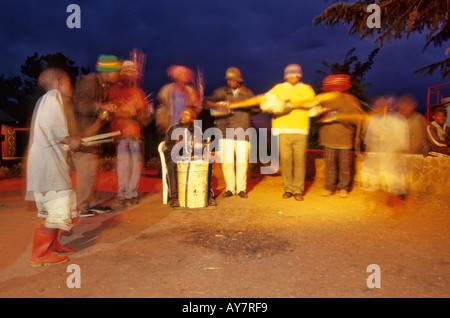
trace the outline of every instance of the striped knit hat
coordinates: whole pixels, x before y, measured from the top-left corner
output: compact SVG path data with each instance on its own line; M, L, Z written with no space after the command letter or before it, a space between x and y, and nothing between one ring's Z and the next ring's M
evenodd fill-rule
M118 60L116 56L112 55L100 55L98 59L96 67L97 72L113 72L120 71L122 68L121 64Z
M130 76L131 77L135 77L139 75L138 69L137 68L136 63L130 60L129 60L122 62L122 67L121 74Z
M350 76L346 74L334 74L328 76L324 78L323 83L322 90L327 91L345 91L351 88Z
M298 64L291 64L287 66L286 65L284 72L284 79L285 79L290 76L302 77L303 75L301 66Z

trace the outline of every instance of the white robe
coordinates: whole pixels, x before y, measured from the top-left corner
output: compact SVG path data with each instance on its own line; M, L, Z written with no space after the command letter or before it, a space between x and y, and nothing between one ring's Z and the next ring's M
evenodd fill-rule
M50 90L38 100L33 115L31 126L26 170L27 192L41 193L44 194L51 190L59 191L71 189L71 182L69 172L69 166L67 160L67 151L62 148L60 141L68 135L68 130L67 123L64 112L62 96L58 90ZM27 196L28 200L35 196Z
M402 152L408 149L409 145L409 128L406 119L401 115L394 113L388 113L386 114L378 114L371 117L368 124L367 133L365 137L365 143L367 147L367 152L361 166L361 176L364 189L371 191L379 189L382 177L384 177L389 193L398 194L406 194L405 181L406 170Z

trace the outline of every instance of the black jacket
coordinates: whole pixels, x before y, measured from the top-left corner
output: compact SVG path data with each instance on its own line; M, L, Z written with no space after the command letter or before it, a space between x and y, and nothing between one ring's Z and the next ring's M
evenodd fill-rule
M241 128L245 130L252 126L251 120L251 116L257 114L261 111L258 105L246 108L234 109L232 113L228 115L219 117L215 117L214 123L216 127L220 129L225 138L226 128ZM213 102L226 101L236 101L246 99L254 96L253 92L249 89L243 85L241 85L236 95L233 93L232 89L228 86L224 86L216 89L206 100Z

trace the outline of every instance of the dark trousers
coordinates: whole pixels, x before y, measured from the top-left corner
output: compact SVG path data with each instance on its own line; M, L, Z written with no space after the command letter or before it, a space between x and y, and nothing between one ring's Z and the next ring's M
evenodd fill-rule
M351 166L350 149L340 149L325 147L325 154L324 152L325 160L325 187L327 190L334 191L336 186L338 190L349 190L350 183L351 179Z

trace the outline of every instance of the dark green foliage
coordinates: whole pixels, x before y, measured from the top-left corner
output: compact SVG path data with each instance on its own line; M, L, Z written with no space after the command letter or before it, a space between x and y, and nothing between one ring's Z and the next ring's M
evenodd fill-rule
M348 74L350 77L352 86L349 92L360 100L366 103L371 103L370 97L366 95L369 88L372 84L370 83L364 83L366 75L372 67L375 58L379 51L379 48L372 51L365 62L361 62L355 54L354 56L355 48L351 48L347 53L343 62L338 62L330 63L324 60L322 64L327 70L316 70L316 73L320 74L324 77L331 74ZM316 92L320 92L321 83L319 84L315 83L314 86Z
M29 56L21 66L21 76L13 76L7 77L0 75L0 108L18 121L18 125L27 127L30 123L32 113L35 105L39 97L44 93L41 89L37 87L37 78L44 69L48 67L55 67L66 71L74 82L81 69L82 74L88 73L88 69L76 67L74 62L60 52L53 54L48 54L44 56L39 56L36 52L31 56Z
M374 42L380 44L380 48L385 43L390 43L404 37L409 38L410 34L427 32L424 48L431 44L437 47L441 47L443 43L449 39L450 34L448 22L450 7L449 1L437 0L419 0L415 1L407 0L385 0L377 1L359 0L352 4L344 3L337 3L333 0L333 4L312 20L314 24L322 24L330 28L341 24L349 25L349 35L360 33L361 38L374 38ZM416 71L415 74L430 75L436 71L440 72L442 79L448 78L449 72L449 59L440 62L426 66ZM372 13L371 11L367 12L367 6L374 3L380 7L381 23L381 28L369 28L367 25L367 19Z

